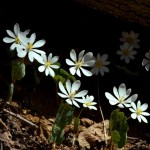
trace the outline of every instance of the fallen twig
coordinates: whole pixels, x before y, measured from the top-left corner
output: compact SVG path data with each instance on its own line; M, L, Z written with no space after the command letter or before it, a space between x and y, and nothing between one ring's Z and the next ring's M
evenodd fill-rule
M7 110L8 109L3 109L3 111L21 120L32 126L35 126L33 127L37 128L39 127L35 124L24 118L18 114L16 114L12 112Z

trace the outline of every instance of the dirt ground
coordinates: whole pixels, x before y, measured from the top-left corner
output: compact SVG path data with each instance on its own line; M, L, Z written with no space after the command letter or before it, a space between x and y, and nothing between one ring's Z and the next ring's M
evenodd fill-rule
M3 112L0 113L0 150L54 150L54 144L50 143L50 137L52 129L52 126L55 120L56 107L54 107L54 103L51 107L45 99L48 99L48 97L39 97L38 95L34 96L29 95L22 101L20 101L13 99L12 102L8 102ZM80 120L79 132L76 136L77 140L74 144L72 144L73 136L73 124L66 126L65 131L65 139L61 145L55 145L55 150L89 150L87 149L94 150L110 150L110 138L109 134L106 134L107 146L106 146L105 142L103 126L102 122L98 122L93 118L89 115L86 114L87 117L82 116ZM146 124L147 125L137 125L136 123L132 123L130 128L128 137L127 142L125 146L122 150L150 150L150 134L149 130L150 126ZM105 120L105 125L107 132L109 127L109 120ZM31 96L33 101L30 103L26 101L27 97L30 100ZM47 95L42 92L42 94Z

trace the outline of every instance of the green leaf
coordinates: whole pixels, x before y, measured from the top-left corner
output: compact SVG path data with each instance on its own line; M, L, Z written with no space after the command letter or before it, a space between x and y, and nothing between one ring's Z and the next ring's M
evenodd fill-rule
M60 145L63 142L64 138L64 130L65 126L70 124L72 121L74 109L68 104L66 103L62 103L59 108L57 112L55 121L53 125L51 134L50 138L50 142L54 142L52 143L57 142L55 143Z
M113 130L111 133L111 137L113 142L116 143L121 140L119 139L121 138L119 132L117 130Z
M125 112L120 112L119 109L115 109L117 110L112 111L110 118L110 128L111 136L113 140L113 142L119 147L117 148L122 148L125 144L126 142L127 132L129 128L128 126L127 119L124 113ZM116 132L117 130L118 134L119 132L120 138L118 141L118 136L117 138L116 133L114 133L114 131Z
M11 72L12 81L15 82L17 80L21 80L25 75L25 64L24 63L17 60L13 60L11 64L12 69Z

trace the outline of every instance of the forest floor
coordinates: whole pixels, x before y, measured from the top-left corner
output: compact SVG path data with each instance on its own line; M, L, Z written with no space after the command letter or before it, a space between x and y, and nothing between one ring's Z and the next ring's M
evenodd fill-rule
M4 110L4 111L0 113L0 150L51 150L53 149L49 139L51 134L52 126L56 118L48 118L39 114L34 110L17 101L9 102ZM109 150L110 148L109 146L110 138L107 133L106 137L108 144L106 147L104 140L105 141L103 129L103 123L98 123L88 118L81 118L80 121L79 131L76 136L78 141L72 144L73 134L73 124L66 126L65 131L65 139L61 145L56 145L54 150L84 150L88 149L95 150ZM148 127L142 133L143 136L135 137L129 137L125 146L122 150L150 150L150 135L148 129L150 126L146 126ZM136 131L132 130L131 132L137 132L133 134L137 135L142 131L142 127ZM109 120L105 120L105 124L106 130L108 130Z

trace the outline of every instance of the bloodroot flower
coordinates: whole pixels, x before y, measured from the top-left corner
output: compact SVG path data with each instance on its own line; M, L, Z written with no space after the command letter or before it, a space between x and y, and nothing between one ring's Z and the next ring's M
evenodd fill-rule
M84 55L85 50L82 50L79 54L77 58L77 55L74 49L72 49L70 53L70 56L72 60L66 59L66 63L70 66L73 66L69 69L71 74L73 75L77 74L80 78L81 76L81 72L86 76L92 76L92 73L89 71L83 68L86 67L91 67L93 64L94 66L95 60L92 59L93 55L93 53L91 52L89 52Z
M138 95L136 94L133 95L129 97L129 96L131 93L131 89L127 89L126 91L126 86L124 83L120 84L118 91L117 89L114 85L113 90L113 92L115 96L114 96L108 92L105 92L105 95L107 99L108 99L110 104L112 105L116 105L121 108L124 108L125 105L125 107L129 107L131 106L131 102L133 102L137 99Z
M43 59L43 61L39 62L44 65L39 66L38 70L41 72L43 72L45 69L45 75L48 76L49 75L53 77L55 76L55 71L54 73L53 69L58 69L59 67L59 66L55 64L58 60L60 58L57 56L52 57L52 53L51 52L48 56L48 59L47 56L44 54L42 55Z
M63 85L61 81L59 81L59 88L62 93L57 92L59 93L57 94L61 97L67 99L65 100L68 104L73 105L77 106L75 107L80 107L76 101L81 101L79 100L83 98L82 97L86 95L88 92L87 90L78 91L81 85L81 84L80 80L76 80L72 85L70 81L69 78L66 82L65 86Z
M98 75L99 72L102 76L104 76L104 72L109 72L109 71L108 67L105 67L111 63L108 61L107 62L108 55L106 54L100 55L100 52L99 54L98 52L97 57L96 59L93 55L93 59L96 61L92 69L91 70L92 74L95 75L93 74Z
M134 120L135 119L137 118L139 122L144 121L146 123L148 123L147 119L143 116L150 116L150 113L144 111L148 108L148 104L146 103L145 103L141 105L141 101L140 100L137 102L137 106L133 101L131 104L131 106L133 107L128 109L132 112L131 116Z
M147 58L144 58L142 62L142 66L145 66L145 68L148 72L149 71L150 65L150 49L149 52L145 53L145 57Z

